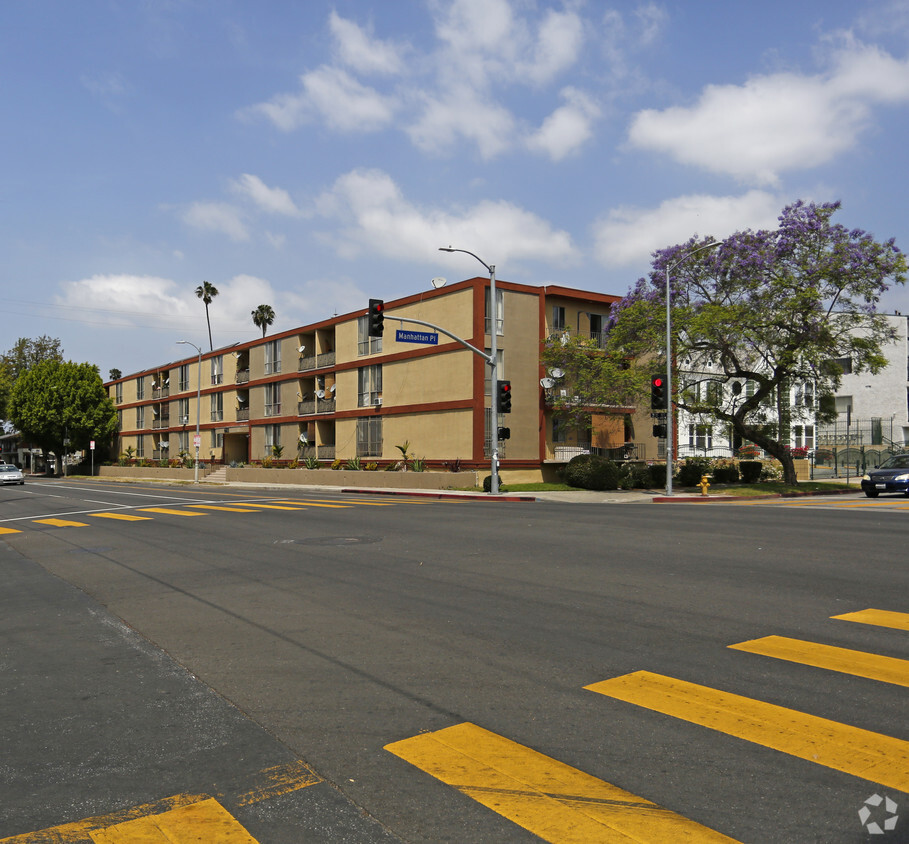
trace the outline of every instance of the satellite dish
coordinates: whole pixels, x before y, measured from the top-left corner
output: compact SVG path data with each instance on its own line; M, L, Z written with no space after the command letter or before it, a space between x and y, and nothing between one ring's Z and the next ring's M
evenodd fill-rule
M564 376L564 371L560 368L556 368L549 369L549 375L553 378L557 379Z
M157 382L153 380L151 383L152 388L155 389L157 388Z
M239 396L237 396L237 401L240 403L246 403L247 399L243 397Z
M298 352L302 354L305 350L305 345L300 345L298 348Z
M308 438L306 433L301 433L299 437L299 442L303 444L307 444L308 442Z
M324 398L325 394L324 390L318 390L316 394L317 398L321 399Z
M447 279L443 277L436 277L431 279L431 283L434 288L438 289L445 285L447 281Z
M555 380L547 377L540 380L540 385L545 389L550 389L554 386Z
M231 354L233 354L235 358L239 358L241 353L236 351Z
M336 386L334 383L330 388L330 392L333 393L335 392Z

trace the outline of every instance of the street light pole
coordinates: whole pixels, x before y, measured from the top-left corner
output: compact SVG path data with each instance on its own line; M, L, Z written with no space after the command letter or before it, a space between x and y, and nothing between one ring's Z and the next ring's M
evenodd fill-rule
M491 465L490 494L495 495L499 494L498 459L498 413L496 404L497 400L497 312L495 266L488 264L475 254L467 250L449 247L439 247L439 251L452 252L461 252L472 256L488 270L490 281L490 311L492 318L490 336L490 357L487 363L490 367L491 395L492 400L490 433L491 443Z
M198 354L197 389L197 401L195 445L194 483L199 484L199 455L201 438L200 435L200 418L201 396L201 369L202 351L200 347L188 341L182 340L176 343L190 345L197 350Z
M667 266L665 272L666 296L666 389L667 423L666 429L667 443L667 467L666 496L673 496L673 472L674 468L673 451L674 441L672 375L672 364L671 341L672 337L671 324L671 301L670 272L690 257L704 250L720 246L723 241L713 241L688 252L672 264Z

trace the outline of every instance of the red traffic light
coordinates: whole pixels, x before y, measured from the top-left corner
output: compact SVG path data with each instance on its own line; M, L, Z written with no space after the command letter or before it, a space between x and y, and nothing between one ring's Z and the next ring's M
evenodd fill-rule
M656 377L652 379L652 385L655 387L661 387L663 384L663 379L659 377Z

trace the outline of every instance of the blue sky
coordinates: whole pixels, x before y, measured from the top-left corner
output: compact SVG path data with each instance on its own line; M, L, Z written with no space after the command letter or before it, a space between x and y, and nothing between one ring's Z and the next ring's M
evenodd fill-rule
M523 0L354 0L258 3L223 0L34 0L0 3L0 242L5 316L0 349L10 349L18 337L59 336L66 357L128 372L185 356L179 338L209 348L203 306L193 291L205 279L220 290L210 309L215 347L258 336L249 313L262 302L275 308L274 332L365 307L369 296L390 299L427 289L433 276L461 279L486 272L471 257L437 252L443 244L468 249L496 266L498 278L534 285L557 284L621 295L647 270L651 252L696 234L722 237L742 228L772 228L782 207L797 199L844 202L838 220L909 248L909 1L626 2ZM886 308L909 313L909 293L901 287L887 294Z

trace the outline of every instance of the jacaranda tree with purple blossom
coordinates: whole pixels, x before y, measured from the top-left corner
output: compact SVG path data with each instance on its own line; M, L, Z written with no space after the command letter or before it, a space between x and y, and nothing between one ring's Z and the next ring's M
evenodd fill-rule
M811 401L821 404L837 390L842 373L834 360L850 357L854 372L877 372L887 364L883 349L895 337L885 318L876 309L881 295L892 284L906 282L906 258L891 240L878 243L869 233L830 222L841 203L812 204L799 201L783 209L777 230L736 232L717 247L680 260L713 238L697 239L655 252L649 277L643 278L613 310L603 366L604 375L580 404L625 404L630 384L647 385L650 372L665 370L666 267L681 262L671 270L673 361L683 371L674 377L674 405L698 417L726 424L741 441L754 443L781 462L786 483L796 484L796 473L789 448L790 392L795 385L811 385ZM575 360L591 361L591 353L573 343L548 345L543 360L566 369L566 380L573 378ZM687 389L685 369L703 372L712 389ZM609 373L623 372L614 386L609 384Z

